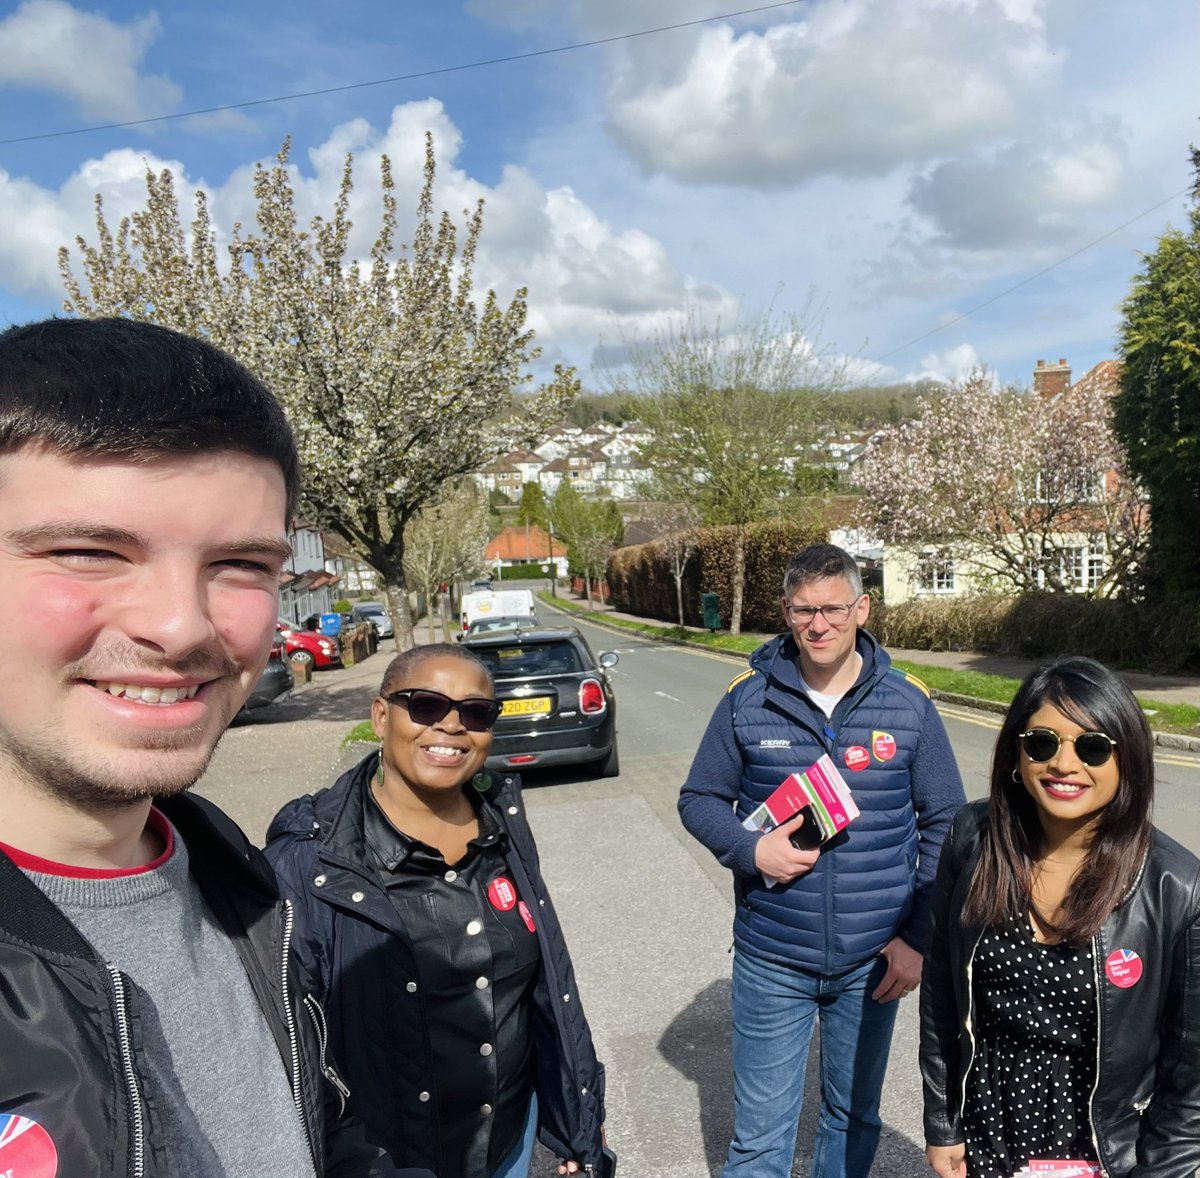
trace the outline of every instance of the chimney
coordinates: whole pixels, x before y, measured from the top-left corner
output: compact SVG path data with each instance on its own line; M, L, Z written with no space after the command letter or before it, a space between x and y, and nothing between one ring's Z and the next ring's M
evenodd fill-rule
M1033 386L1035 394L1044 399L1054 399L1066 392L1071 383L1071 370L1065 358L1060 358L1057 365L1048 364L1042 359L1037 360L1033 376Z

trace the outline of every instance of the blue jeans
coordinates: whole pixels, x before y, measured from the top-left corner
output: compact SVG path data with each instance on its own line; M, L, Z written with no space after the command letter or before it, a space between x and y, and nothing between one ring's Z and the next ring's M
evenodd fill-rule
M529 1171L535 1146L538 1121L538 1106L536 1093L531 1095L529 1109L521 1138L517 1145L492 1174L490 1178L528 1178Z
M881 956L840 975L825 976L771 962L739 949L734 956L732 993L735 1132L721 1178L789 1178L792 1169L809 1046L815 1019L820 1019L822 1102L812 1170L814 1178L867 1178L877 1148L880 1131L879 1104L897 1006L897 1002L877 1003L870 996L885 974L887 963Z

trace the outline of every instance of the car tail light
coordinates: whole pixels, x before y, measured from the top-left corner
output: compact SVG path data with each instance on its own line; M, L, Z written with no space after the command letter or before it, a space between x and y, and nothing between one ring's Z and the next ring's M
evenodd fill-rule
M537 760L536 755L530 754L519 754L510 756L506 759L506 763L510 765L525 765L533 763Z
M282 657L284 649L283 643L276 642L272 644L269 655L269 659L278 659Z
M606 708L606 702L602 686L598 680L588 678L581 683L579 691L579 699L580 711L587 716L602 713Z

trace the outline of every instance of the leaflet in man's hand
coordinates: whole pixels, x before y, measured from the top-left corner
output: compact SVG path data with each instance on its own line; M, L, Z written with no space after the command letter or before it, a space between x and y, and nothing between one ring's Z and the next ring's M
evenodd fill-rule
M746 829L767 832L788 821L808 805L812 807L807 813L817 822L822 843L842 830L860 814L848 787L828 755L824 755L805 772L792 774L757 808L742 823Z

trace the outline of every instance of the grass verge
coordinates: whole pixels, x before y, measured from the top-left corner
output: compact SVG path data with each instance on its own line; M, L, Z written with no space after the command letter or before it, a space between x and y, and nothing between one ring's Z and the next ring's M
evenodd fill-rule
M537 595L547 603L582 617L602 621L604 625L654 638L666 639L730 653L749 654L762 643L762 635L732 635L687 629L683 627L634 621L600 614L587 608L587 603L542 592ZM905 660L896 660L894 665L920 679L933 690L1006 704L1012 701L1020 681L1007 677L929 665ZM1192 705L1139 700L1153 729L1194 736L1200 735L1200 708Z

